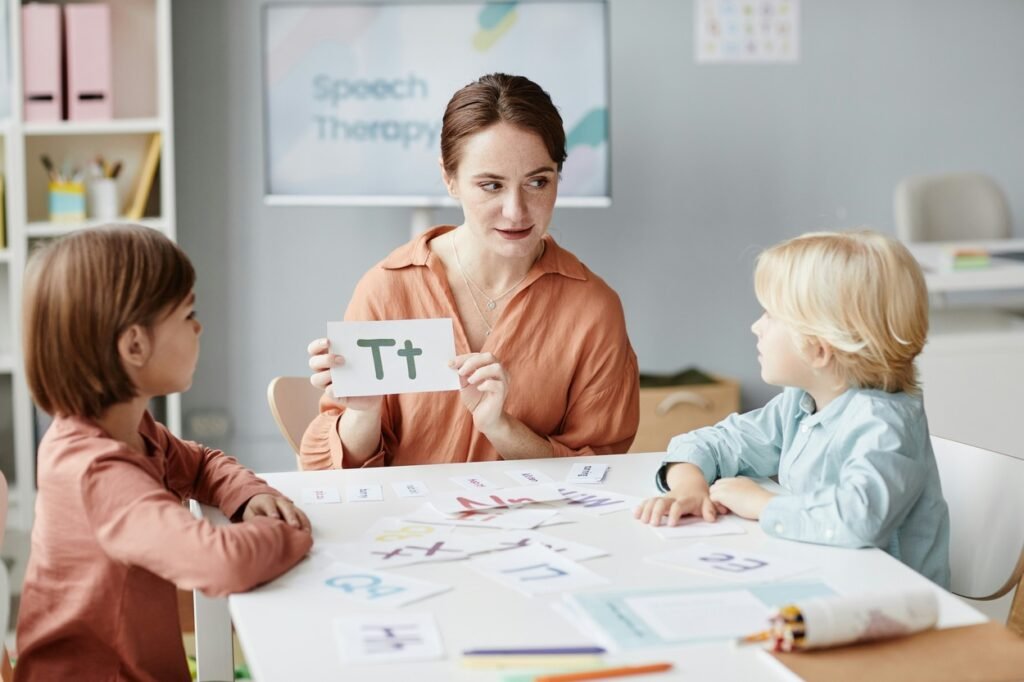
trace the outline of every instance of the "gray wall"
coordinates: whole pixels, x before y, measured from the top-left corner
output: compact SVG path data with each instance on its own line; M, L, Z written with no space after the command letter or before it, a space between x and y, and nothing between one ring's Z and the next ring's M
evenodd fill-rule
M752 260L761 247L806 230L867 224L892 231L891 189L904 175L941 170L979 170L992 175L1005 187L1015 216L1015 235L1024 237L1024 40L1024 1L1015 0L803 0L799 65L697 66L693 58L693 6L684 0L610 0L613 170L614 204L610 209L560 209L551 232L621 294L633 343L644 371L671 371L690 364L741 379L746 407L759 406L777 390L761 384L749 326L759 312L751 287ZM212 412L229 417L233 432L226 438L208 438L258 470L283 470L295 465L270 416L265 399L266 382L277 374L306 374L305 344L325 331L325 320L339 319L360 274L408 237L409 209L273 208L262 205L260 3L249 0L174 0L173 11L179 239L197 265L200 316L206 326L196 383L183 402L186 419ZM438 211L437 222L458 222L459 212Z

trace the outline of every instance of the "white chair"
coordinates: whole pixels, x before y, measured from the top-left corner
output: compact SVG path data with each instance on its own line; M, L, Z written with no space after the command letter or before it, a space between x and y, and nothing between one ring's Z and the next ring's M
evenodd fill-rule
M938 466L943 494L949 506L951 525L950 550L951 574L951 591L962 597L975 600L995 600L1011 592L1021 583L1024 570L1024 460L932 435L931 439ZM1019 590L1015 597L1015 609L1024 607ZM1016 619L1012 611L1009 621Z
M295 377L281 376L273 379L268 386L267 397L271 412L282 434L297 456L304 431L319 412L319 401L323 392L312 385L307 377Z
M894 197L895 220L897 236L904 242L943 241L971 241L1009 238L1011 231L1011 217L1005 194L994 180L987 176L973 173L924 175L906 178L897 185Z

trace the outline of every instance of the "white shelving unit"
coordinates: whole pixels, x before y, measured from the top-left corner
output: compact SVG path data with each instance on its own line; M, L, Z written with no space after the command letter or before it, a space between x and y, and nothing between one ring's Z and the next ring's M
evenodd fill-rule
M7 523L28 532L32 524L35 495L35 413L25 381L22 359L20 317L21 285L26 262L33 241L57 237L98 224L95 220L76 224L49 222L47 212L47 178L39 157L45 153L58 163L66 157L82 165L101 153L107 159L124 161L118 184L123 206L134 191L147 144L153 134L160 133L162 141L159 169L152 191L159 196L158 213L139 221L176 239L174 169L170 0L104 0L111 6L114 119L106 121L27 122L23 120L21 14L22 0L0 0L7 5L11 99L11 118L0 122L0 145L5 183L7 248L0 251L0 411L0 424L9 423L13 426L13 457L4 458L4 472L10 484L10 509ZM180 396L166 398L164 419L173 432L180 433ZM8 449L6 442L0 442L0 451Z

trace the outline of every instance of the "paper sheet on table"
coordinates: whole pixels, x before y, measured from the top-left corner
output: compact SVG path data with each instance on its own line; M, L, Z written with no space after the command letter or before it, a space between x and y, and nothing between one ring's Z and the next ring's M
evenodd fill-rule
M428 613L383 613L351 615L333 620L334 631L342 661L347 664L384 663L403 661L436 660L444 656L444 647L433 615Z
M415 539L422 540L429 538L439 538L446 537L455 529L449 525L435 525L408 522L399 517L383 517L376 520L363 534L363 540L384 543Z
M737 638L764 629L772 609L746 589L732 592L694 593L627 598L626 602L662 640L675 642L703 638Z
M322 582L331 594L335 594L351 600L387 607L398 607L449 591L452 587L406 576L401 574L385 572L367 567L348 563L336 562L321 573Z
M452 515L444 514L428 504L404 517L407 521L429 524L514 529L522 530L535 528L558 515L557 509L531 507L511 509L503 508L480 511L467 511Z
M702 518L694 516L680 518L677 526L650 526L655 533L665 539L686 538L738 534L745 534L746 531L741 524L733 519L719 518L713 522L706 522Z
M531 545L503 552L497 552L472 558L467 565L499 583L531 596L589 587L609 582L603 576L540 545Z
M566 508L574 511L578 511L591 516L599 516L623 510L632 511L642 502L642 498L601 489L595 489L587 487L579 488L563 485L558 488L567 503Z
M496 549L511 549L524 546L537 545L543 546L556 553L572 561L583 561L609 555L608 551L600 548L568 540L545 533L531 530L525 530L517 531L510 530L488 533L486 537L496 539L500 545Z
M459 390L460 385L458 373L447 365L455 355L453 324L451 318L431 319L355 322L329 322L327 326L331 352L345 357L344 365L331 367L333 394L338 397L380 395L421 392Z
M563 496L557 488L549 485L531 485L465 493L449 493L433 495L430 499L432 506L447 515L465 511L500 508L514 508L536 503L562 500Z
M815 567L800 561L766 553L754 552L708 543L697 543L680 549L648 556L647 561L731 580L746 581L772 581L807 571Z
M376 542L368 541L345 543L322 543L324 549L337 560L378 569L386 569L416 564L463 560L474 554L491 551L496 548L496 543L492 540L470 535L450 535L444 538L412 539L389 542Z

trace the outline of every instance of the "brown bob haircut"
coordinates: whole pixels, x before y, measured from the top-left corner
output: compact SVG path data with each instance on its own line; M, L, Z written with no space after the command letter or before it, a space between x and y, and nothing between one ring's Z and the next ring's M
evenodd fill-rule
M77 232L41 247L29 260L25 277L23 315L24 326L23 339L27 381L35 403L49 414L98 418L111 405L132 399L138 394L120 360L117 344L121 334L135 324L149 329L180 305L192 291L196 272L185 253L162 233L146 227L114 224Z
M504 122L538 135L560 172L567 155L565 147L566 141L562 118L547 92L534 82L522 76L495 73L484 76L457 91L448 103L443 119L440 140L441 156L444 169L449 176L455 177L465 139L495 124Z

